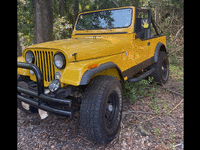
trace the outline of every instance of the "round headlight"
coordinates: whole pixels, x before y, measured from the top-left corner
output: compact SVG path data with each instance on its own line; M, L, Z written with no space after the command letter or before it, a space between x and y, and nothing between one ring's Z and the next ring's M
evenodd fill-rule
M49 89L52 93L53 92L57 91L60 87L61 84L59 80L57 79L53 80L52 80L49 85Z
M54 64L57 69L63 69L64 68L66 64L66 60L64 55L63 54L59 52L60 53L55 54L54 59Z
M27 63L34 63L34 55L32 51L27 51L25 55L25 59Z

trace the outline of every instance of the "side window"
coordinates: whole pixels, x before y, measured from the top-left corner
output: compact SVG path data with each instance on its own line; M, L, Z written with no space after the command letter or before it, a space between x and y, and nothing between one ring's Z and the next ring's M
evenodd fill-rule
M150 38L150 24L149 17L147 12L140 11L136 11L136 18L135 27L135 31L137 35L137 38L143 39Z

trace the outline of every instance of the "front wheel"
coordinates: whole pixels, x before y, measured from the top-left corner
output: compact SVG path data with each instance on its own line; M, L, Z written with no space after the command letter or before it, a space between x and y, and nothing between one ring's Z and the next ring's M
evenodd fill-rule
M96 143L105 145L112 141L114 139L120 128L120 124L122 115L122 90L121 85L117 78L110 76L98 76L92 80L83 96L80 112L80 122L82 130L87 139Z

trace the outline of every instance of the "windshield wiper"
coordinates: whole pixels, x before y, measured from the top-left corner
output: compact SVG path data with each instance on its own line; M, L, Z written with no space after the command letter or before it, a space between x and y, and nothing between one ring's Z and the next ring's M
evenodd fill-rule
M82 27L77 24L75 25L82 29L88 31L88 30Z

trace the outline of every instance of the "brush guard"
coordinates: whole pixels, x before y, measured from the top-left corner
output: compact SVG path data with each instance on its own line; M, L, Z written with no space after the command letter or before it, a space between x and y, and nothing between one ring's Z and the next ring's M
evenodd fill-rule
M70 99L65 99L57 98L50 96L44 94L44 83L43 76L41 72L37 66L33 64L18 62L17 65L18 68L23 68L28 69L33 71L36 76L37 82L37 91L32 90L28 89L25 89L21 87L17 86L17 100L28 104L39 109L52 113L64 116L69 117L71 118L73 114L73 110L63 110L51 107L52 106L48 106L46 102L51 102L61 104L68 107L71 107L72 103L72 100ZM28 95L31 97L27 97L23 95Z

